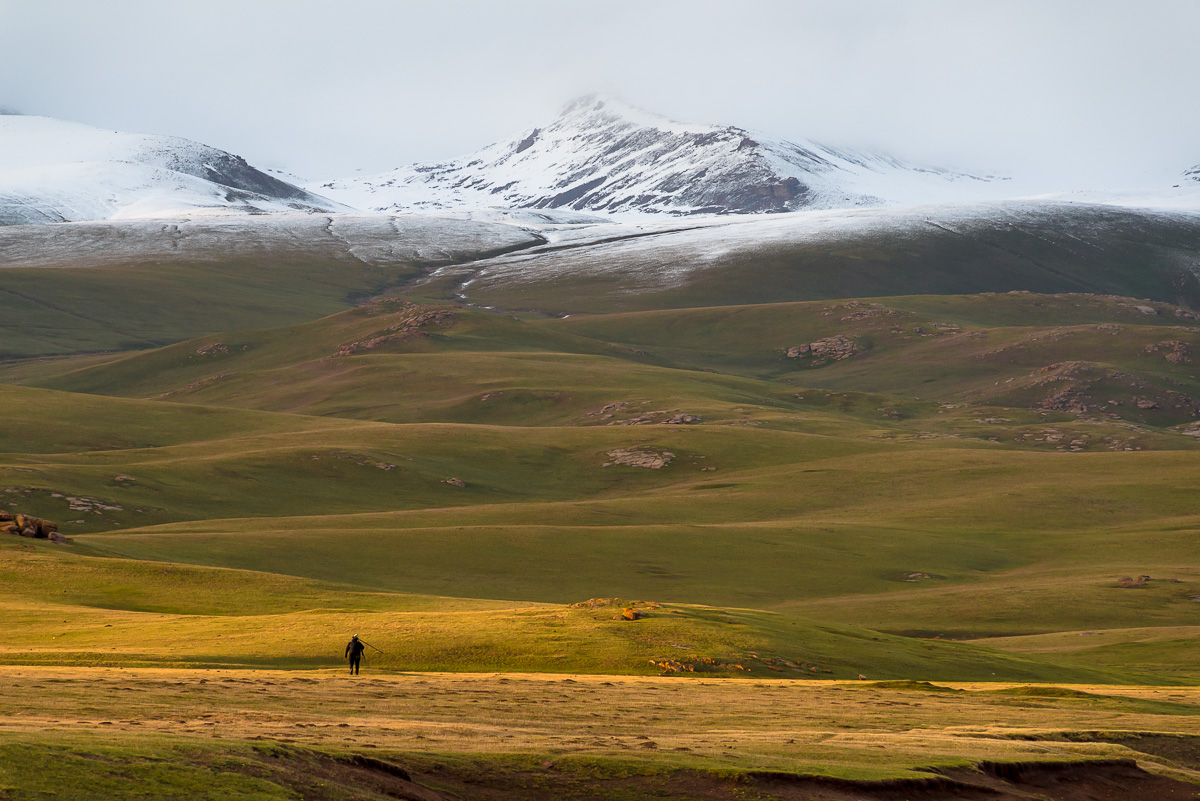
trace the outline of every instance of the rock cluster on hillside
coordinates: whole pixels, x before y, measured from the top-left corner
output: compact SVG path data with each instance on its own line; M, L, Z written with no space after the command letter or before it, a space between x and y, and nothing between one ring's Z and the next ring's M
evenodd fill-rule
M401 320L367 338L341 345L336 352L335 356L348 356L361 351L372 350L390 342L420 337L428 337L427 328L447 328L454 324L457 318L454 312L450 309L418 305L413 305L404 311Z
M603 467L618 465L633 466L651 469L660 469L670 464L675 457L675 453L668 451L657 452L653 450L641 448L628 448L606 452L610 460L603 463Z
M1145 346L1145 352L1149 354L1162 354L1167 361L1176 364L1185 364L1191 361L1189 343L1178 340L1169 340Z
M819 366L832 361L841 361L857 355L863 351L854 341L843 335L835 335L812 342L790 347L786 351L787 358L795 359L806 357L812 357L811 366Z
M16 514L0 511L0 531L10 534L29 538L44 539L56 542L67 542L66 538L58 532L58 527L56 523L40 518L23 514Z

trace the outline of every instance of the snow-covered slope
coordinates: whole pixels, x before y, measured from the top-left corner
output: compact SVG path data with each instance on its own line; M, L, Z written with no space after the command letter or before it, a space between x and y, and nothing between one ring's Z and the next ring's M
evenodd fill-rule
M995 202L804 211L781 214L678 219L671 218L538 228L546 243L497 257L435 269L427 281L471 304L566 313L587 313L905 294L966 294L997 291L1094 292L1166 301L1200 309L1200 212L1190 210L1131 208L1057 200L1030 199Z
M494 206L616 213L720 214L787 211L803 208L821 209L982 199L1003 194L995 179L915 167L884 156L832 149L812 142L796 143L749 132L740 128L678 123L634 108L608 96L590 95L570 103L553 121L464 157L443 164L418 164L377 175L312 184L308 187L353 206L381 211L422 210Z
M431 215L325 214L292 212L260 215L229 214L93 221L54 225L0 226L0 273L6 268L86 268L116 265L181 265L248 260L269 264L287 264L289 259L327 261L331 271L346 263L374 266L419 263L429 265L473 260L545 243L546 237L521 227L495 222L445 218Z
M202 208L249 212L287 210L343 210L342 205L260 172L241 158L208 146L176 137L117 132L45 117L12 115L0 117L0 225L162 216Z

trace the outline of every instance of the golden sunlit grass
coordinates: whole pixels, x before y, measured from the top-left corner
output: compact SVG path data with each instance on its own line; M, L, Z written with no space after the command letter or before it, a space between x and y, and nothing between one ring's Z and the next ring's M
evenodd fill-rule
M25 737L42 746L104 741L109 747L161 751L173 737L225 746L260 739L338 753L373 748L376 755L470 756L499 759L523 755L569 764L608 759L640 763L644 769L769 770L864 779L924 775L913 769L995 760L1050 760L1134 756L1146 767L1200 780L1200 773L1127 747L1130 732L1200 737L1200 690L1097 685L1045 686L976 683L883 685L866 682L621 677L531 674L363 674L355 678L337 671L184 670L38 667L1 667L0 672L0 742L11 744Z

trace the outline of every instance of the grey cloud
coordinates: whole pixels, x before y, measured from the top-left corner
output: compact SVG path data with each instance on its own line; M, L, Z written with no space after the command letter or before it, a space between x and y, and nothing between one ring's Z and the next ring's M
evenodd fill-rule
M184 4L136 0L0 0L0 105L112 128L181 135L238 153L258 164L322 178L459 155L537 123L575 95L599 89L678 119L736 124L783 136L882 148L911 159L960 167L1036 173L1048 182L1101 186L1200 163L1199 110L1191 96L1200 78L1200 58L1191 39L1200 26L1200 4L1179 0L1140 4L1108 0L1088 2L916 0L900 3L881 0L692 2L611 0L605 4L540 0L420 2L273 0L201 0Z

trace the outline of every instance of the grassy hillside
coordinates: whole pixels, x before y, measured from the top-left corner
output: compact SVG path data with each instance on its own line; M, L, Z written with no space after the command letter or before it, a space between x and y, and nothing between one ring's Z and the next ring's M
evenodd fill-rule
M0 294L5 312L0 322L0 360L33 356L150 348L230 328L276 327L328 315L419 275L423 269L506 252L536 243L541 239L513 226L434 218L305 214L282 214L244 217L119 221L0 227Z
M922 641L755 610L603 599L585 604L531 604L377 592L262 573L85 557L0 542L5 559L0 609L12 624L0 639L0 660L25 664L248 666L283 668L311 668L336 664L351 631L370 632L368 666L374 669L481 671L491 670L657 674L665 670L728 675L779 675L852 678L865 671L878 678L896 678L920 671L946 679L991 675L1010 680L1111 681L1131 674L1098 672L956 643ZM641 618L634 621L619 619L627 605L637 609Z
M1096 296L1015 295L893 298L666 311L546 320L387 299L296 326L220 334L139 353L28 361L8 364L0 399L12 424L0 436L0 472L10 509L54 519L83 552L254 570L397 593L562 605L591 597L640 598L664 603L761 610L922 637L964 638L1191 626L1200 575L1191 570L1196 437L1186 436L1200 392L1190 361L1200 348L1194 316L1166 304ZM1189 641L1167 639L1160 648L1127 649L1107 662L1116 671L1152 664L1172 677L1188 676ZM847 358L787 357L789 347L836 337L855 345ZM1150 584L1123 590L1117 579L1145 574Z

